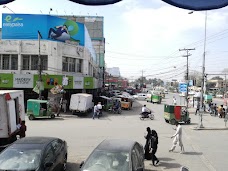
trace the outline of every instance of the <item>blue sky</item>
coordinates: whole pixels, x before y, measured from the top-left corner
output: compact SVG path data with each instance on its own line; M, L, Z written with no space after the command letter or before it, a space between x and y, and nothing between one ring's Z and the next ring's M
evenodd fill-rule
M44 14L48 14L51 7L53 10L51 14L67 15L104 16L104 33L106 40L106 62L108 67L120 67L121 75L130 78L138 78L141 74L141 70L145 70L144 75L169 80L175 78L182 79L186 66L186 58L180 57L186 53L178 51L181 48L196 48L196 50L189 52L193 55L189 57L189 64L190 70L196 70L201 71L202 66L203 44L204 34L205 12L195 12L190 15L188 10L180 9L169 5L159 0L149 0L145 1L139 0L125 0L114 5L102 6L97 7L80 5L66 0L17 0L6 5L16 13ZM227 58L228 54L227 43L228 45L228 12L227 7L207 12L207 30L206 53L206 73L220 73L224 68L228 68ZM0 5L0 13L11 13L8 9Z

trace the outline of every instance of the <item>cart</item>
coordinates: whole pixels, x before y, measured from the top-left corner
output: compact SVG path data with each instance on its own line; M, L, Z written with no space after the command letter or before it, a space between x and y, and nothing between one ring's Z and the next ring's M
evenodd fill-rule
M30 121L31 120L32 120L36 118L53 118L51 119L55 118L55 114L56 113L52 112L52 109L47 100L43 100L29 99L27 102L27 115Z
M125 97L121 97L121 108L123 109L130 110L132 107L133 103L132 99Z
M187 110L186 106L169 105L165 104L164 107L164 118L166 122L171 124L174 125L176 121L179 122L183 122L187 124L190 124L191 122L191 118L189 116L189 112Z
M102 109L105 111L109 111L110 108L112 108L114 102L113 99L105 96L100 96L99 98L98 96L97 102L101 102L102 106L103 105Z

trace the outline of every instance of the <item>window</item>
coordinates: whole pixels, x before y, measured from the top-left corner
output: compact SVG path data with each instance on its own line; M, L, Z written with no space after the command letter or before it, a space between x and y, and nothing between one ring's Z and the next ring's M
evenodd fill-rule
M22 69L25 70L38 70L39 68L39 56L37 55L22 55ZM41 55L41 64L42 70L47 70L48 66L48 56L46 55Z
M52 142L53 150L54 148L55 153L59 151L62 145L62 141L60 140L56 140Z
M67 61L68 58L67 57L63 57L62 62L63 60L62 65L63 65L62 68L63 71L68 71L68 59Z
M46 150L45 149L46 152L44 160L44 163L53 162L54 157L54 153L53 149L52 144L49 144Z
M11 55L11 70L17 70L18 68L18 55Z
M18 55L3 54L2 56L0 53L0 69L5 70L17 70L18 68Z
M68 63L69 61L69 72L75 72L75 59L73 58L69 58Z
M131 159L132 157L132 171L138 171L136 170L140 167L139 166L137 155L134 149L132 152Z
M82 59L75 59L77 60L76 63L77 63L76 66L77 64L76 68L77 68L76 72L82 73Z
M22 58L22 69L25 70L29 70L30 58L30 56L28 55L23 55Z
M2 60L2 69L5 70L9 70L10 68L9 63L10 65L10 55L3 55Z
M71 72L75 72L76 71L77 73L76 66L78 66L78 61L79 59L72 58L68 57L63 57L62 60L62 71ZM81 69L80 70L81 72Z

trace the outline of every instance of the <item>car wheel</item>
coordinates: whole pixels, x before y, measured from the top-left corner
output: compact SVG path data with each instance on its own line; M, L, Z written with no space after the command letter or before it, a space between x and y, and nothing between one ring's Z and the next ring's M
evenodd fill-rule
M32 115L29 115L29 120L32 120L36 118Z
M174 125L176 121L175 119L171 119L170 123L172 124L170 125Z
M66 171L67 169L67 153L64 158L63 164L62 167L62 171Z
M55 115L53 114L51 114L51 119L54 119L55 117Z

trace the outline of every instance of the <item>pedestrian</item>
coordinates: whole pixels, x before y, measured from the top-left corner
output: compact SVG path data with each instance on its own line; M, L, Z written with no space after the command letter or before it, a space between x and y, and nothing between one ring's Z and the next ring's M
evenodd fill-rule
M67 107L67 100L65 98L62 102L62 108L64 113L66 113Z
M172 147L171 148L169 151L169 152L173 152L173 151L176 147L177 143L179 143L180 148L181 146L181 152L179 153L183 153L184 151L184 146L182 140L182 128L180 124L176 121L175 126L176 124L176 130L175 128L176 132L173 136L170 137L173 138L174 138Z
M177 103L175 96L173 96L173 104L176 105Z
M20 128L20 132L19 135L20 133L20 138L22 138L26 136L25 132L27 131L27 126L25 125L25 121L22 121L21 124Z
M201 102L197 101L197 105L195 113L196 116L199 111L200 107L200 103Z
M92 118L94 119L97 115L98 119L99 119L98 109L96 104L95 103L93 116Z
M217 104L215 102L214 107L214 115L217 116L218 115Z
M150 127L147 127L147 134L143 137L145 137L146 141L144 148L145 153L144 154L145 159L150 160L152 159L152 156L150 152L151 150L151 131Z
M99 111L99 115L102 115L102 107L101 102L98 102L97 107L97 108Z
M159 163L159 161L155 154L156 154L158 146L158 136L156 131L154 130L152 130L151 133L152 137L151 135L151 141L152 155L152 163L155 167L155 160L157 165Z

